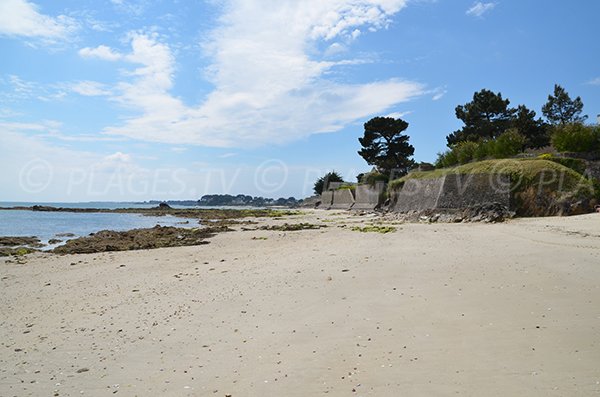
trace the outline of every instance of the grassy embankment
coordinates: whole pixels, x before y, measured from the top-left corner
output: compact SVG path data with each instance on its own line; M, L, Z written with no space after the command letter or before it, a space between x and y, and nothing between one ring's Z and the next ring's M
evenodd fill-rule
M410 179L435 179L451 174L498 174L509 175L511 182L511 199L518 214L527 216L552 215L560 213L560 208L565 203L586 202L585 207L589 209L598 199L598 187L582 174L581 164L577 162L554 161L543 159L503 159L475 162L450 168L437 169L432 171L414 172L393 181L389 185L388 190L390 194L402 188L405 182ZM571 168L562 164L572 164Z

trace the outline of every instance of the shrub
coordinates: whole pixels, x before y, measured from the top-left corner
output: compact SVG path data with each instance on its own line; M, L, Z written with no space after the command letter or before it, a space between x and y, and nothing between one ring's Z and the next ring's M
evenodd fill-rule
M477 148L474 153L474 159L478 161L484 160L490 156L489 149L489 144L479 144Z
M438 155L436 162L436 168L445 168L469 163L473 161L480 161L491 157L496 159L509 158L523 151L526 144L526 138L515 129L510 129L494 140L474 142L470 141L460 142L447 151Z
M600 130L596 127L586 126L579 123L572 123L554 127L552 138L552 145L560 152L590 152L598 150L600 147Z
M447 150L446 152L442 153L438 153L438 157L435 162L435 167L438 168L446 168L454 166L458 164L458 160L456 154L453 150Z
M375 186L376 183L382 181L387 183L389 178L385 175L381 173L375 171L367 173L363 174L359 181L361 183L367 184L371 186Z
M587 166L586 162L583 160L574 158L560 157L553 156L552 154L546 153L545 154L539 155L537 159L548 160L560 164L577 172L582 175L585 173Z
M471 162L475 157L475 153L480 145L483 143L478 142L474 142L466 141L458 143L452 150L456 153L456 156L459 164L465 164Z
M497 159L508 158L513 156L523 151L526 143L526 138L513 128L500 135L495 141L490 141L485 143L488 147L487 152L493 157Z

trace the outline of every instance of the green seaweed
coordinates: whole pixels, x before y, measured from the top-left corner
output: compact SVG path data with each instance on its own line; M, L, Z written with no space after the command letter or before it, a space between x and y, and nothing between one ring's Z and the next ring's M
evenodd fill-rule
M357 226L351 228L352 231L362 232L363 233L367 233L371 232L384 234L394 232L398 229L392 226L374 225L368 225L363 227Z

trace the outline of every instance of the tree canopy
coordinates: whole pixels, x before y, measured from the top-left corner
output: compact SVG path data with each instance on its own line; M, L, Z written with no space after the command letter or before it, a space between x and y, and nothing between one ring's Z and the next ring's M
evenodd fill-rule
M538 148L546 146L550 143L549 130L548 125L540 118L536 118L536 112L529 109L525 105L520 105L516 108L509 107L510 101L502 98L501 93L494 93L486 88L474 94L471 102L455 107L456 115L464 124L463 128L454 132L446 137L448 147L452 147L462 142L483 142L496 140L510 129L522 135L525 141L524 148Z
M519 105L516 110L514 118L512 122L512 127L525 138L525 146L529 148L539 148L547 146L550 144L550 137L547 124L540 118L536 118L536 112L527 108L525 105Z
M330 182L343 182L343 178L335 171L331 171L318 179L315 183L313 188L315 195L320 195Z
M507 99L503 99L501 93L495 93L486 89L482 89L481 91L474 93L472 101L455 108L456 117L463 121L464 125L462 129L456 131L447 136L447 145L451 146L459 142L486 140L494 139L510 128L515 113L515 109L509 108L510 101Z
M579 96L572 100L564 88L555 83L553 95L549 95L547 103L543 105L542 110L543 113L550 123L554 125L563 125L571 123L583 123L587 118L587 116L582 116L583 102Z
M414 165L412 158L414 151L414 147L409 144L409 137L402 133L407 129L409 124L405 121L401 119L396 119L389 117L375 117L364 124L364 136L358 139L363 148L357 153L365 159L367 163L376 167L378 171L388 177L393 176L395 177L405 175Z

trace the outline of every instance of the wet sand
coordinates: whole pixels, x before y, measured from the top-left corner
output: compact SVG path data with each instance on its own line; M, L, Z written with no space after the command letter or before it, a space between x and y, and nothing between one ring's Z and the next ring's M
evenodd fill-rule
M262 219L261 225L288 222L324 224L326 229L294 231L259 230L227 232L211 238L208 245L137 251L59 256L41 253L28 255L25 265L0 257L0 396L103 396L107 395L140 396L455 396L589 396L600 392L600 214L563 218L523 219L500 224L398 224L396 233L362 233L350 230L355 224L368 225L374 218L339 212L310 211L305 215L278 220Z

